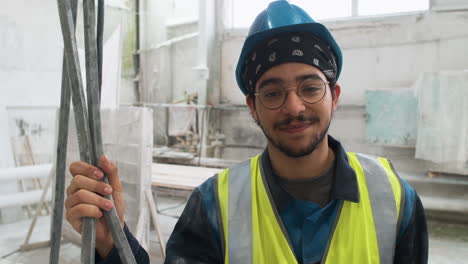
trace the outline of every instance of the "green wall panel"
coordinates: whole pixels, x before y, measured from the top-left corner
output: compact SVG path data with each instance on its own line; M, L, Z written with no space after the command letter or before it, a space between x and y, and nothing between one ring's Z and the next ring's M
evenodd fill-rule
M371 143L384 145L397 146L415 146L417 131L417 100L412 90L405 89L399 90L372 90L366 91L366 110L367 114L366 127L367 140Z

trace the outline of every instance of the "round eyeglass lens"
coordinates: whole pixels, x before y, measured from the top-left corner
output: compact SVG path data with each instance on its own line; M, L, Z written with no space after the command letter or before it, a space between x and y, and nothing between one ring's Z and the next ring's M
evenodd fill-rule
M306 103L313 104L321 100L324 96L326 92L326 84L321 78L317 77L313 77L302 80L299 84L296 91L297 95ZM271 83L263 86L257 95L259 96L260 101L265 108L273 110L279 108L283 106L286 100L287 96L287 91L281 84L277 83Z

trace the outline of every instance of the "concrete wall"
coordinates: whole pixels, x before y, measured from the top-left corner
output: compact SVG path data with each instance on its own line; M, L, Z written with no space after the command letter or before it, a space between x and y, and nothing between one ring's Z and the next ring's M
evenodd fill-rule
M468 53L464 51L468 40L468 34L466 30L468 23L468 11L463 11L455 12L432 12L376 18L358 18L344 21L328 22L323 23L329 28L342 49L344 58L344 65L340 79L343 90L341 98L341 104L348 105L365 105L365 91L371 89L410 87L421 73L427 71L452 70L460 70L468 68ZM227 32L222 48L222 102L237 104L244 103L243 96L236 91L237 87L234 74L238 56L243 42L246 36L245 32Z
M394 146L370 144L366 139L366 90L389 90L398 89L405 90L410 89L421 73L429 71L452 70L461 70L468 69L468 53L465 49L468 45L468 10L455 10L446 11L434 11L370 18L357 18L323 23L329 28L342 49L344 54L344 66L339 82L342 87L342 93L340 99L340 105L329 132L342 141L349 150L387 156L393 160L397 167L409 171L424 171L428 163L414 159L414 148L403 148ZM246 36L246 30L234 30L225 33L221 49L222 55L220 104L244 104L245 98L237 87L234 73L241 47ZM439 0L435 4L439 9L457 6L464 1L453 1L445 5ZM243 141L253 139L257 134L245 135ZM224 126L227 131L237 128L237 124ZM230 150L231 156L236 156ZM240 157L243 152L238 152Z

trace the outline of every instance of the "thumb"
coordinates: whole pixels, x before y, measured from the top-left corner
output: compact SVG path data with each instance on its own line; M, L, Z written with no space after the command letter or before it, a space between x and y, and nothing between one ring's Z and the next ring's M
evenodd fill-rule
M118 173L118 169L116 165L105 155L102 155L99 161L100 165L100 167L103 171L114 191L122 192L122 187Z

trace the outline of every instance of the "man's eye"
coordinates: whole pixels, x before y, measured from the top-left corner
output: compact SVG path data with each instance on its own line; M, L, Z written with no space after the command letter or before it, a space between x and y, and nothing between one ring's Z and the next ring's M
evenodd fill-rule
M303 94L315 94L320 92L322 88L316 87L310 86L312 87L305 87L301 89L303 90L301 90Z
M279 97L283 94L282 93L281 91L268 91L270 92L266 92L264 95L264 97L268 98L272 98Z

